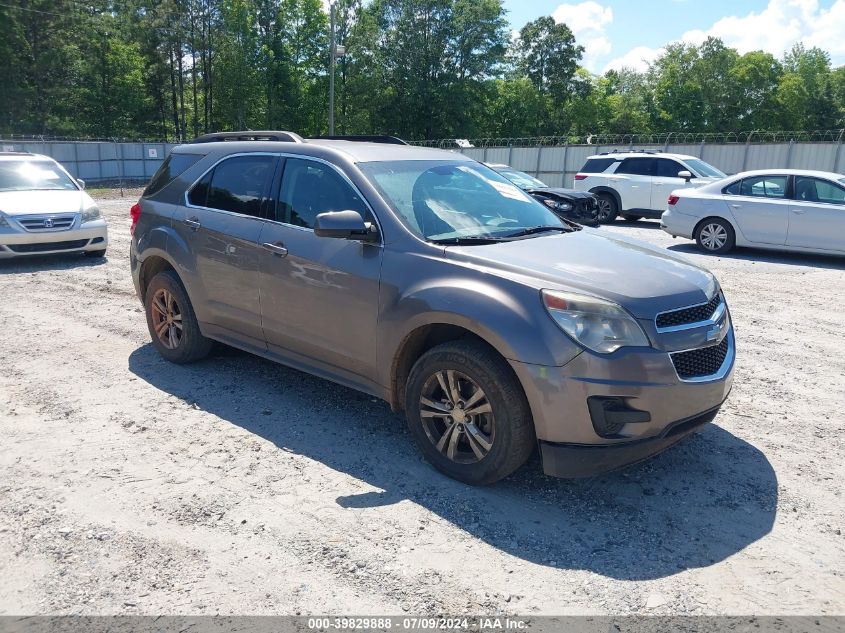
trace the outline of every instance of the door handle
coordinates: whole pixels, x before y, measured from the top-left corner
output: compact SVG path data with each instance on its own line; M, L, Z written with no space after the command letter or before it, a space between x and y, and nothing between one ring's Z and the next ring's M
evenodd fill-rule
M806 214L804 210L796 209L792 209L793 214L800 215Z
M276 242L274 243L263 243L262 248L276 256L281 257L285 257L288 253L288 249L280 242Z
M188 226L192 231L197 231L201 227L201 223L197 217L192 217L184 220L184 224Z
M742 205L738 204L731 204L731 207L737 209L741 208Z

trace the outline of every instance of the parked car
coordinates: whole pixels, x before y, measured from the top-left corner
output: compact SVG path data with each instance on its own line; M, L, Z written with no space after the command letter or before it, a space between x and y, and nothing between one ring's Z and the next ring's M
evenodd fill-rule
M39 254L82 253L90 257L104 257L108 243L107 227L95 202L83 191L84 182L73 178L62 166L50 157L28 153L2 152L0 156L0 259Z
M561 477L592 475L646 458L673 444L713 419L732 387L734 338L728 310L717 280L710 272L666 251L565 222L492 169L454 152L417 147L332 140L307 140L287 132L288 141L200 142L175 147L132 211L131 272L155 348L167 360L184 364L207 356L213 339L376 396L405 414L412 435L427 459L447 475L472 484L491 483L515 471L539 445L545 472Z
M696 157L648 150L626 152L611 152L590 156L575 177L574 185L577 190L591 192L597 196L599 208L598 219L600 223L611 223L621 214L624 219L634 221L644 218L660 218L665 208L665 202L670 192L680 187L697 187L725 177L724 173Z
M668 198L668 210L662 215L661 228L674 237L680 236L695 240L701 250L712 253L725 253L737 246L751 246L760 248L828 254L845 254L845 175L828 172L782 169L745 172L694 190L675 190Z
M488 164L486 165L499 173L537 200L545 205L559 216L586 226L598 226L598 200L593 194L565 188L550 187L540 180L524 172L519 171L503 164Z

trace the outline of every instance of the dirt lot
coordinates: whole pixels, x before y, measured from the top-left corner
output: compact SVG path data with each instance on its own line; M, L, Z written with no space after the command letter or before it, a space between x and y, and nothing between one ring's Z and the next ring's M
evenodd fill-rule
M845 614L845 523L843 485L845 478L845 260L746 252L722 258L699 255L683 241L673 241L649 222L607 228L667 246L711 268L719 276L733 311L739 348L734 392L714 425L654 460L612 475L578 483L544 478L536 460L507 481L485 489L471 489L442 477L422 461L402 423L383 402L243 353L223 349L204 363L188 367L170 366L154 353L128 271L128 200L102 202L113 239L107 262L97 263L76 257L0 263L0 566L0 614L58 613L393 614L510 612L520 614Z

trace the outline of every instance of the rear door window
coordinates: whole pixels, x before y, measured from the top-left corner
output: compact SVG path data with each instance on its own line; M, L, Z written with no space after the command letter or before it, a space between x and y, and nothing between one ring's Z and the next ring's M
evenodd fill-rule
M176 178L201 159L204 156L195 154L171 153L164 161L156 172L148 185L142 193L142 197L149 197L157 193Z
M787 176L759 176L742 180L740 188L740 195L754 197L777 198L785 198L787 186Z
M649 176L654 175L654 166L655 160L652 158L626 158L614 173L623 174Z
M219 163L194 186L189 194L189 202L194 205L255 217L261 217L263 203L266 199L275 168L277 158L269 155L244 155L226 159Z

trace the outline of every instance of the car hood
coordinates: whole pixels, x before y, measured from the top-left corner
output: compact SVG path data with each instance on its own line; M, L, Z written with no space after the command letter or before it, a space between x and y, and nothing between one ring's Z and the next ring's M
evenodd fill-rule
M62 190L58 191L22 191L0 192L0 212L13 216L65 213L77 213L94 204L87 194L79 190Z
M586 199L592 198L595 196L588 192L582 192L567 188L545 187L542 188L539 187L535 188L529 188L525 190L528 194L533 194L537 193L564 197L571 200Z
M609 299L621 305L638 318L653 318L657 313L705 302L712 297L717 284L712 273L676 255L633 239L608 235L599 230L585 228L573 233L543 235L528 239L484 245L447 247L446 255L472 266L482 267L488 271L540 289L569 290Z

